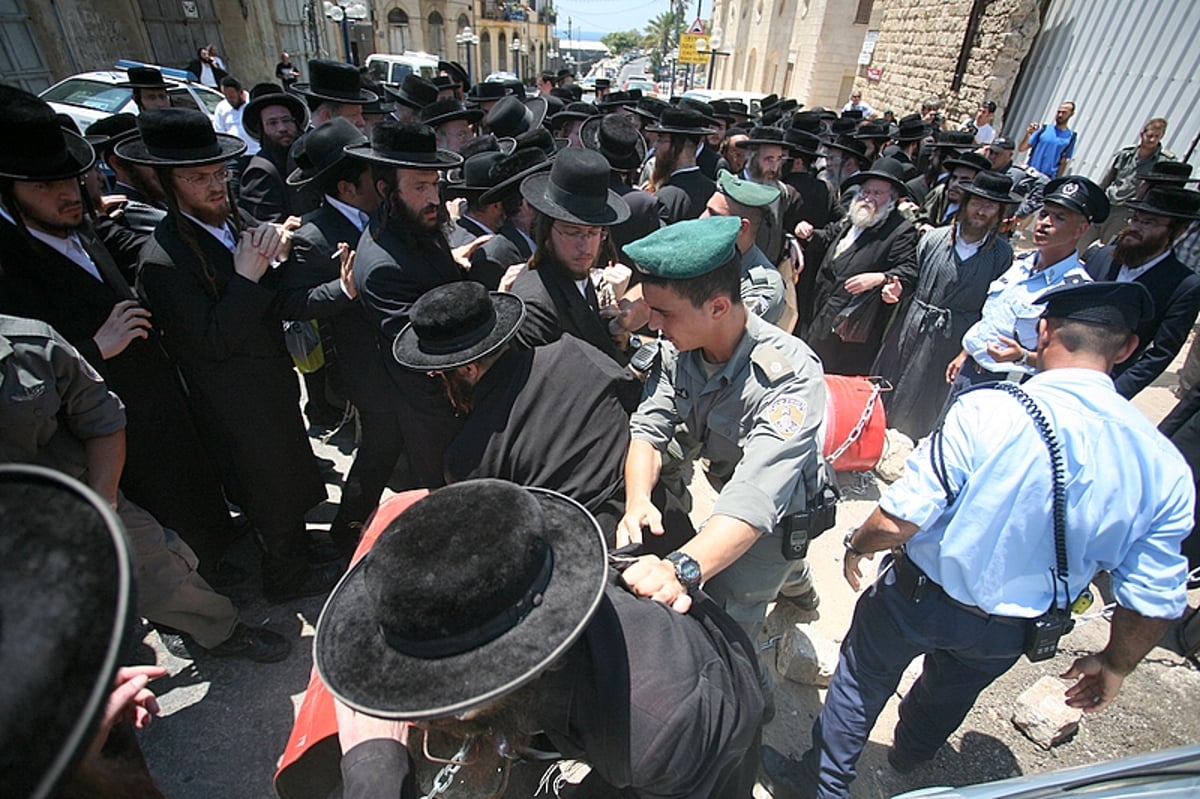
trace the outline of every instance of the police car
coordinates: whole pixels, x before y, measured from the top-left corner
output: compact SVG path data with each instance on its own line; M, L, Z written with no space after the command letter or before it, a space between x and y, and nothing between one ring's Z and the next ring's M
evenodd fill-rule
M118 61L115 69L81 73L67 78L44 90L40 95L55 111L66 114L73 119L81 132L97 120L122 112L137 114L138 110L133 100L132 89L116 85L128 81L127 68L134 66L144 66L140 62ZM219 91L188 80L189 73L184 70L156 67L160 69L168 86L167 92L172 106L202 110L212 119L217 105L224 97Z

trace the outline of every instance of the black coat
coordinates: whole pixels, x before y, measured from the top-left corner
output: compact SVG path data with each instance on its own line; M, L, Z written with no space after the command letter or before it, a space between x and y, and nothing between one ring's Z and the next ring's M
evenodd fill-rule
M716 183L698 170L690 170L672 176L667 183L655 192L659 204L658 211L663 225L668 225L678 221L699 218L705 209L707 202L716 189Z
M1183 398L1160 423L1158 430L1170 439L1183 456L1192 470L1194 482L1200 493L1200 385L1192 387ZM1184 539L1181 549L1188 561L1189 569L1194 569L1200 566L1200 531L1200 502L1195 509L1196 522L1192 532Z
M851 225L848 217L815 232L813 238L828 248L814 287L812 322L804 339L822 359L826 374L866 374L877 355L885 327L894 307L880 303L865 341L861 343L846 343L832 330L837 316L854 298L844 287L845 280L855 275L871 272L883 272L886 278L899 277L905 295L913 291L917 277L916 251L917 233L915 227L894 209L887 219L874 227L865 229L848 249L835 257L837 244Z
M515 338L516 342L526 347L540 346L555 341L565 332L592 345L621 365L628 363L628 357L617 348L608 331L608 322L599 316L598 296L590 280L585 285L586 297L582 295L564 268L546 258L537 270L527 270L518 277L511 290L526 303L526 317Z
M522 235L510 221L506 221L494 237L485 243L472 254L470 275L471 279L481 283L492 291L497 290L501 279L510 266L525 263L532 254L532 249ZM471 230L477 236L485 235L484 231L468 219L460 219L459 223L464 229Z
M1127 398L1131 398L1148 386L1164 372L1181 349L1200 312L1200 277L1181 263L1173 253L1135 279L1151 293L1154 305L1154 316L1142 320L1136 332L1139 338L1138 348L1130 358L1114 367L1113 376L1118 393ZM1107 246L1093 253L1085 265L1095 280L1115 280L1121 265L1113 260L1114 246Z
M659 202L656 195L629 187L614 174L608 187L623 198L629 207L631 212L629 219L622 223L609 228L609 235L617 249L621 262L631 266L633 261L623 254L625 246L646 236L660 228L662 224L659 211Z
M325 489L300 415L298 381L283 340L283 319L306 319L343 310L351 304L335 282L309 291L279 292L277 272L268 272L258 284L235 274L233 255L220 241L188 219L172 213L162 222L142 252L138 285L187 381L202 430L212 437L225 472L226 489L263 535L272 553L291 557L301 546L289 538L303 528L305 512L325 498Z
M135 339L121 353L105 361L93 337L119 302L137 297L106 250L87 227L79 231L80 241L104 278L102 283L64 256L19 231L14 225L0 220L0 313L37 319L51 325L77 348L126 405L126 460L121 482L124 493L193 545L202 561L215 556L231 531L228 511L221 493L216 469L193 424L178 372L164 349L158 318L152 318L153 329L148 339Z
M282 158L277 162L267 157L267 153L261 151L251 158L242 174L238 202L239 206L252 217L261 222L281 222L294 212L292 199L285 181L286 167Z
M703 174L710 179L716 181L721 158L716 149L705 143L702 149L696 154L696 162Z

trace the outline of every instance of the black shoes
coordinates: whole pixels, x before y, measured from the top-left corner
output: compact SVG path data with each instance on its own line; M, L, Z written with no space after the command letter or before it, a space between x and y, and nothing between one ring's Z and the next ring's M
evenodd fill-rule
M216 646L207 650L207 654L214 657L240 658L262 663L278 662L285 659L291 652L291 643L283 636L266 628L254 627L238 622L232 634L227 640Z
M891 767L897 772L902 775L908 775L919 766L930 761L933 758L917 759L903 753L893 745L888 748L887 755L887 759Z
M815 796L816 782L806 775L802 764L789 758L765 743L761 748L760 781L774 799L810 799Z
M264 575L264 594L269 603L278 604L283 602L326 594L336 585L343 572L343 568L336 562L323 565L309 566L294 576L286 579L273 579Z

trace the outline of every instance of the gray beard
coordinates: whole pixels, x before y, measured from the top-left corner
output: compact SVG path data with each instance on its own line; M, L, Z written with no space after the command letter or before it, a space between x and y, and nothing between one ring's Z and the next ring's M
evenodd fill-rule
M895 202L892 200L876 210L863 200L855 199L851 204L849 212L850 221L854 227L862 229L873 227L887 218L894 208Z

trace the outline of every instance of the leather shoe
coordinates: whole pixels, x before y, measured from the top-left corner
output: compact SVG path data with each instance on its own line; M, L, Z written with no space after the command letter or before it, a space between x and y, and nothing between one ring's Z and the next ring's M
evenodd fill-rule
M216 657L224 657L241 658L261 663L277 662L283 660L290 654L292 647L290 642L280 634L262 627L251 627L239 622L228 639L215 647L208 649L207 654Z
M774 799L812 799L816 792L816 785L805 773L802 764L784 755L773 747L764 744L761 748L760 774L762 783Z
M894 746L894 744L887 749L887 759L893 770L902 775L909 774L922 764L928 762L932 758L922 759L916 759L903 753Z
M264 594L269 603L278 604L283 602L327 594L336 584L344 571L338 563L315 566L311 566L294 577L283 581L264 579Z

